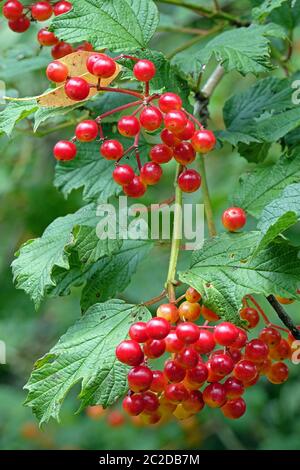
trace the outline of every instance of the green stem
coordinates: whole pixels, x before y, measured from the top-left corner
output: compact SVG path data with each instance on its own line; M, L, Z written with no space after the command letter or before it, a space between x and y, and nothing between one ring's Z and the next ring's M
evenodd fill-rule
M173 232L172 239L168 273L166 283L166 288L168 293L169 301L174 303L176 300L174 287L176 284L176 274L177 264L179 253L182 237L182 192L177 182L179 175L181 171L181 165L177 164L176 170L175 181L175 198L174 221Z
M203 36L197 35L197 36L185 42L169 54L167 56L168 59L172 59L175 55L187 49L201 41L201 40Z
M217 233L214 221L212 206L209 190L207 180L205 161L205 158L203 154L199 154L199 166L202 179L202 189L204 205L205 213L207 221L209 234L212 237L216 236Z

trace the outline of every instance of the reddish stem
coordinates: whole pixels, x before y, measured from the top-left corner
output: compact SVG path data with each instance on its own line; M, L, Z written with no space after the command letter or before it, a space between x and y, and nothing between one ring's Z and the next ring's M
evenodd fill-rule
M183 110L185 113L189 118L191 120L196 123L196 124L200 129L201 130L205 129L204 128L204 127L193 115L188 112L183 108Z
M95 121L99 123L103 119L111 115L122 111L128 108L140 105L142 102L141 100L130 103L128 103L124 105L117 107L98 116L95 120Z
M132 90L117 88L109 87L105 87L99 86L101 87L97 87L98 91L114 92L119 93L126 94L137 97L141 99L145 98L144 97L142 93L136 92Z
M149 92L150 86L149 82L146 82L145 85L145 92L144 92L146 97L150 96L149 95Z

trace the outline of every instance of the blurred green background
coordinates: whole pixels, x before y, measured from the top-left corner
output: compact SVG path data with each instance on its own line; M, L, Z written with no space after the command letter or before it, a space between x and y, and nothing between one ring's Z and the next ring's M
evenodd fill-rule
M53 219L78 209L82 203L80 192L74 194L66 201L53 186L54 163L51 148L58 138L69 137L72 133L72 127L52 133L50 128L62 122L48 123L34 137L27 122L21 123L11 139L1 136L0 193L0 231L1 235L0 254L0 340L5 341L7 349L7 364L0 367L0 449L254 449L300 449L300 366L291 366L291 378L283 386L274 386L264 380L246 392L248 411L242 419L236 422L227 420L216 410L205 409L198 418L151 428L138 427L122 414L119 404L105 412L96 408L75 415L77 390L70 394L62 408L61 424L51 422L40 430L30 410L22 405L25 398L23 387L31 371L34 361L48 351L80 314L79 295L74 289L70 296L45 301L39 311L35 312L33 305L24 293L14 289L10 267L14 252L26 240L39 236ZM40 54L40 64L45 65L51 56L49 50L40 51L35 38L37 27L30 28L27 33L20 35L10 32L1 16L0 23L0 79L5 81L7 92L12 96L32 96L41 93L48 85L42 66L30 71L21 63L24 58ZM208 174L217 221L227 204L228 193L240 173L250 166L247 162L228 146L210 156ZM123 297L131 301L146 300L160 292L166 274L168 255L168 248L156 248L157 255L144 260ZM231 94L248 86L256 79L251 76L243 78L234 72L225 77L214 96L210 105L211 118L210 127L219 129L223 127L222 114L223 104ZM161 30L169 25L206 28L206 21L184 9L164 6L162 10ZM153 48L169 53L192 37L184 34L160 32L152 42ZM149 200L160 201L170 196L173 174L172 164L165 175L165 184L150 192ZM286 306L296 322L300 323L300 312L296 304ZM299 226L289 232L296 244L299 239ZM234 2L242 13L248 1ZM270 161L279 154L276 146L270 154ZM299 31L295 32L297 50ZM186 264L185 255L180 264ZM294 61L300 63L295 53Z

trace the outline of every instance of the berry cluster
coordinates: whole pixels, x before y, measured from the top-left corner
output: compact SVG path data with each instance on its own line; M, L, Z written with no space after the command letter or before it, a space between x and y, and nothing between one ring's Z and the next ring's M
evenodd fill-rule
M283 328L269 323L260 331L258 338L249 339L246 331L229 322L220 322L216 325L209 325L210 321L219 321L218 315L200 304L201 296L196 290L190 287L186 292L184 301L178 306L174 303L163 304L159 306L156 317L147 322L137 322L130 327L128 339L121 342L116 349L116 355L119 361L132 367L128 374L129 394L123 399L123 408L130 416L140 416L143 422L154 424L173 415L179 419L185 419L201 411L205 405L211 408L220 408L225 417L233 419L239 418L246 412L246 404L242 396L247 388L256 384L262 375L274 384L280 384L288 380L288 367L283 361L291 357L294 338L289 334L287 340L283 338L279 330ZM245 298L245 306L240 312L240 317L244 320L248 330L257 326L260 319L258 311L248 306ZM166 354L171 356L165 360L163 370L154 370L149 362ZM195 323L202 315L206 321L201 326Z

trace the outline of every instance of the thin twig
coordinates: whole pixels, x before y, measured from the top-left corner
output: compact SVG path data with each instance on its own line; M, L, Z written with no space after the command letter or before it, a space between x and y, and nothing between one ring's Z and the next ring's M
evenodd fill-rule
M273 295L270 295L266 297L268 301L275 311L278 316L282 322L290 331L295 339L300 340L300 331L295 325L293 321L282 306Z

